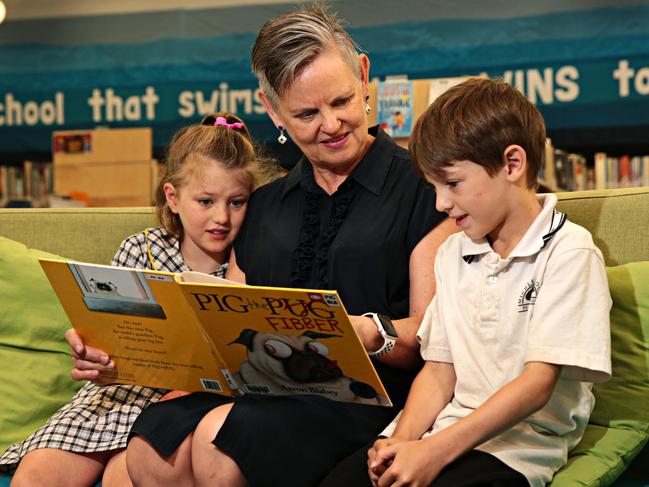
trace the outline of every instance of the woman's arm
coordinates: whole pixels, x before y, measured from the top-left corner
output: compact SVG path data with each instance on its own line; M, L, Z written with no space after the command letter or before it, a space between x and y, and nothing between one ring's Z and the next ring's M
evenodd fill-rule
M233 247L231 250L229 264L226 273L226 279L246 284L246 277L244 272L238 267L235 252Z
M459 230L452 220L446 219L430 231L416 246L410 255L409 266L410 290L410 302L409 317L393 321L398 333L398 339L395 347L391 352L379 358L383 363L402 368L414 368L420 365L421 359L416 334L426 309L430 303L435 293L434 263L438 248L449 236ZM379 334L373 321L369 317L353 316L352 321L361 339L367 350L372 351L377 350L383 343L383 339Z

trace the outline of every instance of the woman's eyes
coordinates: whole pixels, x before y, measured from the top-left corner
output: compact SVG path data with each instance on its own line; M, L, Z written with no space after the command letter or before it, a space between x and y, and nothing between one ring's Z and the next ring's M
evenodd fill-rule
M347 97L349 98L339 99L341 100L336 100L333 105L335 107L341 107L347 105L351 99L351 97Z
M457 188L460 182L459 180L450 180L446 182L447 186L448 186L451 188Z
M298 115L298 118L305 120L307 120L314 117L316 113L316 111L305 111L307 112L303 112Z

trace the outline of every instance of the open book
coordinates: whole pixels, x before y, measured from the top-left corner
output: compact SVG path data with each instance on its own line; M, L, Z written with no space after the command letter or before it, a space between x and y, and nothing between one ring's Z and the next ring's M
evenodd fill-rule
M264 395L319 394L334 400L390 406L391 402L335 291L312 290L248 286L197 272L173 273L115 267L58 260L41 259L41 264L73 326L87 345L96 347L108 353L117 365L114 374L101 376L99 382L143 385L168 389L217 392L227 395L256 394Z

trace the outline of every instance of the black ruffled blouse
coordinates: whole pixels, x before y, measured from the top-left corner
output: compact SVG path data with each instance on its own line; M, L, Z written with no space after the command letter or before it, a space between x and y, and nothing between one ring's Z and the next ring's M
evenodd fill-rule
M369 132L376 137L366 156L334 194L329 195L315 183L312 165L303 157L288 175L256 190L250 199L245 222L234 244L238 265L245 274L247 283L254 285L331 289L338 291L349 313L381 312L395 319L409 316L409 257L416 244L446 216L435 209L434 189L417 174L411 164L408 152L394 143L390 137L375 126Z

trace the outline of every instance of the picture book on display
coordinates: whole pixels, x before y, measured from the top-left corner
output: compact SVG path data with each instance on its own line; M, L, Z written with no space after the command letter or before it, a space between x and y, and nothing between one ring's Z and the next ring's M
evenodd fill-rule
M113 373L102 375L98 382L142 385L167 389L214 392L235 396L245 394L271 395L316 394L340 401L390 406L391 402L356 332L336 291L314 290L248 286L197 272L174 273L98 265L60 260L40 259L41 264L73 326L87 345L101 349L110 355L116 366Z
M377 99L378 110L377 115L378 122L382 129L389 135L393 137L408 137L412 131L414 118L413 119L414 105L414 85L412 81L388 81L386 82L380 82L378 86Z

